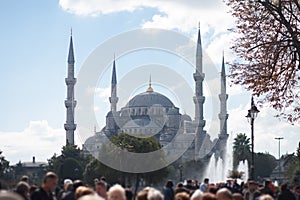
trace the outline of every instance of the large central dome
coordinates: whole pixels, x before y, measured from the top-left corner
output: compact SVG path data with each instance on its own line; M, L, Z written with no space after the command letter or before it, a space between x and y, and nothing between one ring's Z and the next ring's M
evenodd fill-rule
M151 91L150 92L148 88L147 92L142 93L137 95L130 100L127 104L126 107L150 107L154 105L159 105L163 107L174 107L174 104L165 96L159 93Z

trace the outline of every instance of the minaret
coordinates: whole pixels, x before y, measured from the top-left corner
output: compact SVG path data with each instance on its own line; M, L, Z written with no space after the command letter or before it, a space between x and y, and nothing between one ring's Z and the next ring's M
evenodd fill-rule
M200 149L202 152L201 148L203 141L205 137L204 137L206 133L203 129L205 125L205 121L203 115L203 106L205 101L205 97L203 95L203 82L205 75L203 72L202 61L203 56L202 55L201 35L200 32L200 22L199 24L198 33L198 37L196 55L196 70L194 74L193 75L195 82L195 95L193 98L195 105L195 120L196 126L195 147L195 159L197 160L200 158L201 154Z
M76 78L74 78L74 62L75 64L73 47L72 34L72 30L71 32L70 41L68 59L68 75L66 79L65 78L65 82L67 86L67 98L65 101L65 106L67 110L66 117L66 122L64 125L64 127L66 131L66 144L74 144L74 132L76 128L76 124L74 122L74 109L76 106L76 102L74 99L74 86L76 82Z
M220 104L220 109L219 118L220 122L219 147L220 155L223 159L226 148L228 135L227 132L227 121L228 117L227 110L227 104L228 94L226 94L226 77L225 68L224 55L224 51L223 54L222 60L221 77L221 93L219 94Z
M118 100L117 93L117 83L116 72L115 59L114 57L113 66L112 72L111 87L111 97L109 97L109 100L111 104L111 110L112 112L116 112L117 110L117 104Z

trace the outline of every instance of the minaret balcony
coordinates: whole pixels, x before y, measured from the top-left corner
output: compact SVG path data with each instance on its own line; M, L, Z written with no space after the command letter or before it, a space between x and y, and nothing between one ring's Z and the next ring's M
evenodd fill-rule
M197 81L203 81L205 77L205 74L201 72L202 73L197 72L193 74L194 80Z
M75 85L76 81L76 78L72 78L74 77L70 78L65 78L65 81L66 85Z
M194 96L193 99L195 104L199 103L200 104L204 104L205 100L205 97L203 96Z
M76 128L76 124L64 124L64 127L66 131L73 130L73 132Z
M71 101L73 100L65 100L65 107L67 108L74 107L72 108L76 107L77 101L75 100Z
M109 97L110 104L111 103L117 103L119 99L118 97Z
M220 120L224 120L229 118L227 117L230 115L221 113L218 115Z
M226 101L228 98L228 94L219 94L219 97L220 101Z

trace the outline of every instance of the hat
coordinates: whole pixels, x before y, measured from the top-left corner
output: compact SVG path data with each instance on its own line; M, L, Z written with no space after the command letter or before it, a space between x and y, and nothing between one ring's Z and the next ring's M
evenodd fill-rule
M69 183L73 183L71 179L65 179L64 181L64 185L68 184Z

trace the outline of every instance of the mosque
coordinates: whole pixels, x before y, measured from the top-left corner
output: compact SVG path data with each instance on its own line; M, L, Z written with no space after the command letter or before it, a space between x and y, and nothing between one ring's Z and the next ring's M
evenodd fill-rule
M148 90L135 96L123 107L117 111L117 104L119 99L117 95L117 83L116 64L115 59L112 67L111 90L111 95L109 98L111 108L106 117L106 124L100 132L96 132L84 142L84 149L97 157L102 143L108 140L109 137L122 133L133 134L154 135L163 147L171 142L177 149L185 142L186 138L193 136L194 140L186 151L181 157L185 160L198 160L204 157L203 155L212 155L213 153L223 158L225 152L228 137L227 130L227 118L228 120L227 107L226 81L224 57L223 55L220 80L221 84L221 90L219 95L220 105L219 122L220 120L220 130L217 138L212 141L205 129L204 108L205 97L203 94L203 83L205 76L203 72L201 36L199 27L198 34L196 56L196 70L193 75L195 83L195 96L192 97L195 105L195 118L193 119L189 116L185 114L181 114L178 107L176 107L170 99L164 95L155 91L151 84L150 78ZM74 121L74 110L76 103L74 96L74 88L76 81L74 74L74 59L72 35L71 34L68 59L68 77L66 78L67 92L67 97L65 104L67 111L67 118L64 126L66 131L66 140L67 144L74 144L74 132L76 128Z

